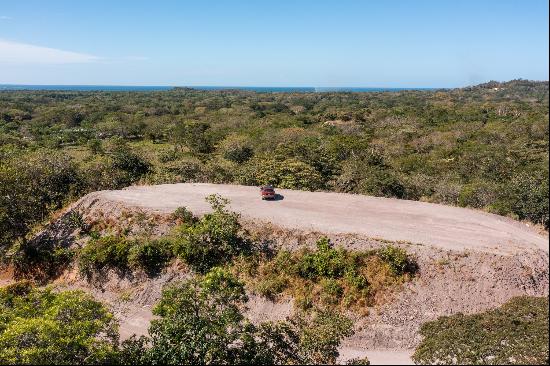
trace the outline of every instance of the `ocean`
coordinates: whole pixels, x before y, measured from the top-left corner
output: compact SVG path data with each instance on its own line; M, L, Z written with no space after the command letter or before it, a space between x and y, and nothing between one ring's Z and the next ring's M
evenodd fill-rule
M281 92L375 92L392 92L408 90L435 90L438 88L386 88L364 87L279 87L257 86L180 86L186 88L190 88L200 90L240 90L266 93ZM57 90L64 91L140 91L144 92L149 91L165 91L173 89L176 86L133 86L111 85L33 85L11 84L0 84L0 91L17 90L48 90L53 91Z

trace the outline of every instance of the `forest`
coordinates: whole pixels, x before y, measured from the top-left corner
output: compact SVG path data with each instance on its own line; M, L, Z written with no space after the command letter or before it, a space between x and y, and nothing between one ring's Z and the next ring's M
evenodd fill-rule
M234 90L202 91L185 88L154 92L0 91L0 247L4 252L48 218L50 213L92 191L121 188L129 185L187 182L229 183L251 185L272 184L280 188L332 191L432 202L473 208L511 217L548 228L548 138L549 134L548 101L548 82L512 81L504 83L492 82L466 88L445 90L355 93L260 93Z
M235 90L209 91L181 88L158 92L0 91L0 267L13 269L17 281L0 289L0 364L179 364L186 363L291 364L331 364L337 362L341 341L355 332L349 313L362 314L379 303L378 295L414 280L419 269L413 254L389 242L376 250L354 251L334 246L327 237L319 237L314 248L268 250L241 226L240 216L227 208L229 201L216 195L206 197L213 211L200 217L181 206L170 217L177 224L171 234L160 237L107 234L87 223L77 211L63 217L69 227L88 239L85 246L33 245L31 240L60 210L90 192L139 185L187 182L204 182L251 185L273 184L277 188L338 192L423 201L471 208L517 219L543 230L548 230L549 83L515 80L503 83L491 82L467 88L388 92L267 93ZM518 297L493 310L471 315L456 314L425 323L420 330L423 339L412 357L416 363L548 363L548 298ZM175 263L183 263L190 276L165 286L152 312L156 316L143 336L120 340L118 320L107 305L81 290L60 291L50 282L72 263L90 285L109 273L141 273L150 280ZM283 296L294 298L297 312L285 321L252 324L243 312L250 291L271 300ZM348 360L348 364L369 364L367 357Z

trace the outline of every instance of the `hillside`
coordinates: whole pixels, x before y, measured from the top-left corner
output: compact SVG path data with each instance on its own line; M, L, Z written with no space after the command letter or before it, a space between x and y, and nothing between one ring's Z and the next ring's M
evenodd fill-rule
M415 258L419 271L412 280L384 294L384 300L369 308L368 316L349 312L355 323L356 332L341 345L341 357L345 359L366 354L374 363L389 360L405 363L420 340L418 330L423 323L444 315L477 313L501 305L514 296L547 296L549 284L547 237L519 222L473 210L417 202L330 193L277 190L281 197L275 201L260 201L256 187L203 184L180 184L176 185L138 186L116 191L102 191L89 194L60 214L55 221L35 237L35 243L57 242L71 248L85 247L90 239L88 235L68 224L76 212L84 221L102 228L101 235L122 231L131 236L151 235L161 237L169 233L174 224L170 217L176 208L184 206L200 215L210 211L204 197L214 192L231 199L231 209L240 213L242 223L255 239L269 243L274 248L285 248L295 251L312 245L319 237L326 235L337 246L353 251L373 250L391 244L404 249ZM189 277L187 267L176 260L158 275L152 277L137 273L121 274L112 270L103 273L100 280L90 280L80 275L76 264L69 265L53 282L58 289L83 289L109 305L121 322L121 337L126 338L135 333L144 335L152 317L151 308L158 301L162 286ZM250 290L247 315L254 321L281 320L297 310L293 298L286 296L268 299Z

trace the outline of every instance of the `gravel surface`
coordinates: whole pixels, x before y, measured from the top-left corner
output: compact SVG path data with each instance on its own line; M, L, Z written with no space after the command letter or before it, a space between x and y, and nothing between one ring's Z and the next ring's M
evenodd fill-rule
M278 200L270 201L261 201L258 187L191 183L149 186L136 186L121 190L96 192L103 199L128 205L165 213L172 212L183 205L198 215L210 210L204 196L216 193L231 200L231 209L242 214L244 218L273 223L285 228L305 230L336 234L345 233L356 234L393 241L405 241L430 245L445 249L458 250L471 250L503 254L515 254L532 249L542 249L548 252L548 238L540 234L533 228L511 219L475 210L421 202L336 193L277 190L280 196Z

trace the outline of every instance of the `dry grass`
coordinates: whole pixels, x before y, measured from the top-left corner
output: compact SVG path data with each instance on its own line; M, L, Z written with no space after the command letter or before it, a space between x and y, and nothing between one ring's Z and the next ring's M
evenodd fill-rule
M363 315L367 314L368 308L385 302L389 297L401 284L410 280L414 274L409 272L396 274L388 262L381 258L378 251L354 252L339 248L321 249L314 250L306 248L293 252L282 250L271 256L263 254L252 257L243 257L236 259L232 267L233 273L241 278L254 293L275 300L281 297L292 296L295 300L298 307L305 309L319 305L338 308L342 310L351 309ZM311 265L312 257L315 264Z

